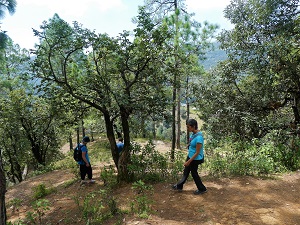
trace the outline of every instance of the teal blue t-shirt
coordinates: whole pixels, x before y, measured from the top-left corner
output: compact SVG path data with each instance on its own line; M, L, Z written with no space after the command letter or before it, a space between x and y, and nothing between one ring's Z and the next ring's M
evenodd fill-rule
M202 145L199 155L193 160L199 160L203 159L204 155L204 140L202 132L198 132L195 134L192 133L191 137L190 135L190 143L188 151L188 157L190 158L194 157L193 156L196 152L196 145L197 143L201 143Z
M81 148L82 153L83 152L86 152L86 155L85 155L88 162L90 163L89 155L88 154L88 150L86 146L82 144L80 144ZM83 165L85 165L85 162L82 160L78 162L78 164Z

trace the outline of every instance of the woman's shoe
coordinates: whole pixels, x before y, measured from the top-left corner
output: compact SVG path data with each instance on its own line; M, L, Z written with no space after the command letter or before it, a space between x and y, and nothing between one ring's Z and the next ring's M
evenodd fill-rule
M172 184L172 188L173 190L177 190L179 192L183 191L181 190L183 189L178 188L177 184L173 185Z
M196 195L198 195L203 194L207 192L207 190L202 191L198 190L197 190L193 193Z

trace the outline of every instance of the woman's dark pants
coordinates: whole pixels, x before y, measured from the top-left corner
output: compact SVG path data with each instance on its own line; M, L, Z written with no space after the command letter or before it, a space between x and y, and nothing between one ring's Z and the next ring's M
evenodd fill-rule
M185 167L183 174L183 176L181 180L177 183L177 189L183 189L183 186L186 181L188 177L190 172L197 187L199 191L206 191L206 187L204 186L198 173L198 166L202 163L204 162L203 158L202 160L193 160L190 164L189 166ZM189 157L187 157L186 161L190 160L189 159Z
M80 165L80 170L81 180L84 180L86 176L87 173L89 179L92 179L92 169L90 164L88 168L86 165Z

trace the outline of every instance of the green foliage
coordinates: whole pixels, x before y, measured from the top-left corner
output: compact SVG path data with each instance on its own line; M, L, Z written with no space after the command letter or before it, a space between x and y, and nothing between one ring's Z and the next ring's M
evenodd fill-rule
M1 1L0 6L0 19L3 19L5 16L6 11L8 11L10 15L14 14L17 6L17 1L15 0L4 0L6 1Z
M150 141L143 147L136 143L132 143L132 152L131 163L128 167L129 173L133 174L136 181L141 179L145 181L150 181L154 182L166 179L168 176L168 167L167 158L157 151L152 141Z
M66 154L60 159L56 160L49 165L50 168L52 168L52 170L66 169L70 169L75 167L78 164L74 161L73 156L73 152L71 151Z
M0 78L0 138L0 142L5 142L6 144L2 146L2 160L10 163L4 163L7 174L11 174L7 177L11 183L22 182L22 170L33 156L30 153L30 143L26 135L22 126L22 115L20 115L20 108L29 107L26 103L26 99L30 97L29 91L30 87L27 82L22 79L28 71L29 65L28 51L22 50L9 39L5 49L0 51L0 70L2 75ZM29 92L26 93L26 88Z
M106 220L117 214L119 211L115 198L112 195L111 190L107 189L108 190L104 189L99 191L89 193L85 196L82 202L80 200L81 197L79 196L74 199L77 205L82 213L82 217L86 222L88 224L101 224Z
M17 211L19 214L19 209L22 204L23 200L18 198L14 198L14 199L10 201L7 205L12 207L12 211L13 213Z
M146 185L143 181L139 180L140 181L137 181L132 184L132 189L136 192L135 199L131 204L131 211L138 214L140 218L147 218L149 217L149 213L151 213L151 202L152 204L151 196L153 193L153 187L150 185Z
M169 162L169 180L174 181L174 180L178 180L178 174L181 174L184 168L183 164L184 164L186 158L187 152L186 153L184 149L183 151L176 151L174 155L174 161ZM168 152L167 155L170 155L170 152Z
M100 176L102 181L104 182L104 186L108 186L107 187L112 189L116 187L118 183L118 180L115 169L114 168L111 164L110 166L104 166L101 170Z
M109 163L111 159L111 154L110 145L107 139L105 138L104 140L104 138L100 141L94 142L88 146L89 152L90 157L93 162L104 162Z
M21 220L19 220L13 223L10 221L7 222L8 225L26 225L26 223Z
M300 153L299 149L300 143L300 137L298 136L292 136L284 134L284 132L280 132L282 133L275 133L273 134L268 136L269 139L274 146L276 146L276 151L272 152L271 157L283 167L287 170L291 170L294 171L300 168Z
M205 70L209 70L213 68L221 61L225 60L227 58L226 51L224 50L219 49L220 43L216 42L214 42L213 45L214 45L214 49L213 50L208 52L206 56L206 59L201 61L202 64Z
M50 210L50 203L48 200L44 199L39 199L33 203L33 212L31 211L27 212L26 217L26 221L27 221L31 224L38 225L42 225L44 224L42 220L43 216L47 213L46 212Z
M5 48L6 47L6 43L8 39L8 37L5 33L1 31L1 28L0 30L0 50Z
M54 188L46 188L45 184L41 183L43 184L40 184L33 188L34 195L33 193L34 200L35 199L39 199L44 197L56 191Z
M289 129L294 132L289 126L293 122L299 131L299 105L300 100L299 95L299 86L298 78L299 70L299 52L298 5L299 1L287 1L275 0L269 1L255 0L253 1L233 1L224 9L225 17L229 19L235 27L229 31L223 31L218 38L222 50L226 51L228 58L222 62L212 71L204 76L200 83L200 87L194 86L195 96L202 96L197 99L198 108L203 108L202 117L210 134L216 139L220 140L226 136L230 136L237 140L243 139L248 141L254 138L261 138L273 131L280 131Z
M277 142L280 141L270 135L262 140L254 140L250 142L240 141L233 141L229 138L215 146L208 144L206 145L207 161L208 167L210 174L215 176L244 175L266 175L278 172L283 172L289 170L295 170L300 168L300 154L296 151L292 150L287 143L284 145Z
M145 182L158 182L168 180L173 180L178 178L178 173L183 171L183 163L185 159L185 153L182 151L175 151L175 157L174 161L170 161L170 152L163 154L156 150L152 140L151 140L143 147L137 143L133 142L131 152L132 156L130 165L128 166L129 172L134 175L134 180L142 180Z
M47 173L52 171L55 170L55 166L54 168L53 164L49 164L51 165L43 166L44 165L39 166L33 171L28 174L28 177L32 177Z
M100 211L104 206L102 204L100 198L99 200L95 193L89 193L84 199L82 207L82 215L85 220L91 220L98 216Z
M157 138L163 140L171 140L172 136L172 129L170 128L168 128L162 125L160 125L157 130Z

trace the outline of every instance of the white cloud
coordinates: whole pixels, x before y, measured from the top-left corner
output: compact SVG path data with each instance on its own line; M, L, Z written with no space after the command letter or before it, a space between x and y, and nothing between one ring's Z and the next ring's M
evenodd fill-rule
M30 49L34 47L34 43L38 43L38 38L33 36L32 30L30 29L21 28L17 28L17 29L12 30L8 32L10 37L13 37L13 40L15 44L18 44L22 47L20 48L25 48Z
M32 48L37 39L33 37L32 28L39 29L39 27L43 21L53 17L54 13L57 13L61 18L69 23L73 21L77 21L85 27L96 31L100 33L107 33L112 36L115 36L124 30L132 30L134 27L131 22L131 18L137 15L137 5L142 5L145 0L17 0L18 5L14 15L7 15L5 19L2 21L1 28L6 31L8 35L12 38L14 42L19 44L25 48ZM223 17L223 10L230 2L230 0L185 0L188 7L188 12L194 12L196 21L202 22L206 20L214 24L220 24L221 28L227 28L231 25Z
M200 10L214 9L219 8L224 8L228 5L230 4L230 0L194 0L186 0L186 4L189 10L193 11Z
M60 15L64 15L76 17L84 15L88 10L89 8L94 7L101 13L112 9L123 9L125 6L122 0L111 0L107 1L91 0L50 0L52 1L44 0L26 0L22 1L18 1L21 3L17 6L22 8L22 5L30 5L32 8L37 7L47 8L52 14L57 13Z

